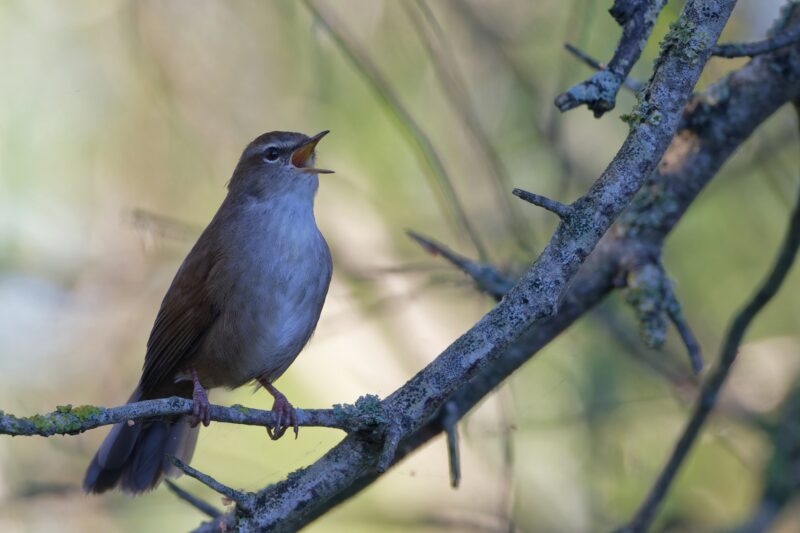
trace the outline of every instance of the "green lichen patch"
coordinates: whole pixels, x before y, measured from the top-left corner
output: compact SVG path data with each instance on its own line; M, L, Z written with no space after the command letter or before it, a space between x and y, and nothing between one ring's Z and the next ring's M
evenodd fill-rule
M102 413L102 409L98 407L90 405L82 405L71 409L71 414L77 416L79 420L84 421L94 416L96 416Z
M372 426L381 425L388 423L388 419L382 405L380 398L375 395L370 394L359 397L354 404L335 404L333 407L333 414L336 419L341 422L357 421L363 424Z
M670 25L670 29L660 44L660 59L667 52L674 49L687 62L694 64L703 56L703 54L710 44L709 36L704 31L698 31L696 23L683 16Z
M661 268L655 264L651 263L630 271L627 277L627 287L625 291L625 301L634 309L639 325L640 335L647 346L653 349L660 349L665 342L668 324L665 313L665 303L669 294L669 281Z
M627 124L631 130L635 129L639 124L648 123L646 124L657 125L662 121L663 116L657 105L651 101L648 94L644 91L640 91L637 95L637 103L630 113L621 115L620 119Z

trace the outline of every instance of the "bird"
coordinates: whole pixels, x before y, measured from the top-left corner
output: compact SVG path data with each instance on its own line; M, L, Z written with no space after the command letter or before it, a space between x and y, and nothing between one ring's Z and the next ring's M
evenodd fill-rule
M333 172L314 167L317 143L330 131L326 130L312 136L291 132L273 131L259 136L246 147L236 165L220 207L182 263L164 297L148 340L142 375L127 403L173 396L192 398L192 414L114 425L90 463L82 485L86 493L100 493L116 488L133 495L154 489L164 477L181 475L169 458L174 457L188 464L193 454L201 422L207 427L210 422L208 390L219 387L235 388L255 381L274 397L275 426L267 429L270 438L279 439L291 426L297 438L299 428L294 407L272 383L286 371L309 340L319 320L332 275L332 260L329 248L316 224L313 202L319 186L319 175Z

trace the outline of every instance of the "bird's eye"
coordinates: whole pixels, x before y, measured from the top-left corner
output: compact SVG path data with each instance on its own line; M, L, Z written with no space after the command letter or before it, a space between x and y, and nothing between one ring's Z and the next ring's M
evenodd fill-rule
M279 150L275 147L270 147L265 150L263 157L266 161L270 162L274 162L279 158L280 154Z

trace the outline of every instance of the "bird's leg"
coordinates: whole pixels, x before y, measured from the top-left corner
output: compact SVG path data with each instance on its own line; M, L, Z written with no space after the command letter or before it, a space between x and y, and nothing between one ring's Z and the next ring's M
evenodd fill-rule
M296 410L283 394L279 391L265 378L260 378L258 381L274 398L272 410L276 417L276 422L274 428L267 427L268 434L272 440L276 440L283 436L286 431L289 427L293 427L296 439L299 433L299 427L297 419Z
M192 397L193 401L193 415L190 423L191 427L195 427L202 421L204 426L210 425L210 406L207 392L200 383L196 370L193 368L191 369L193 384L193 393Z

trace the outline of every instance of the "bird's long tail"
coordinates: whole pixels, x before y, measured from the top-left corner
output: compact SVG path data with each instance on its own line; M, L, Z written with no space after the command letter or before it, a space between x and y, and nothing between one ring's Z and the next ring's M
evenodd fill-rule
M190 426L188 415L166 419L138 422L131 425L125 422L116 424L105 439L88 467L83 483L83 490L88 493L101 493L119 486L125 492L135 494L147 491L156 487L165 475L171 477L181 474L170 462L168 456L172 455L186 463L190 461L195 447L199 428ZM143 399L138 386L127 403L131 403Z

